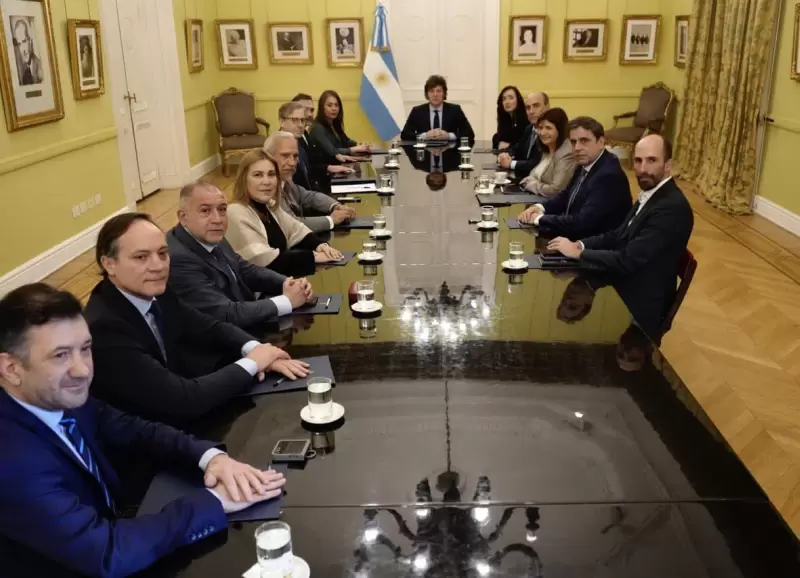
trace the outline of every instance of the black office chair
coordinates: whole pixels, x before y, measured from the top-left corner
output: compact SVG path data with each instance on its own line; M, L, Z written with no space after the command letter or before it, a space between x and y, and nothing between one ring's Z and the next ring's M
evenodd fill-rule
M697 267L697 262L691 251L687 248L680 268L678 274L680 281L675 299L666 316L662 327L661 336L671 329L672 323L683 301L691 283Z

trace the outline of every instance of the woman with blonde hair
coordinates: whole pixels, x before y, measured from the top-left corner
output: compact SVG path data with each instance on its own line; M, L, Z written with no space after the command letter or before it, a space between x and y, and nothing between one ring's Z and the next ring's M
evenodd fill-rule
M277 164L274 158L261 149L246 154L241 161L234 186L232 203L228 207L228 229L226 238L236 252L249 262L292 276L303 276L314 273L316 264L342 260L341 253L324 242L306 226L283 209L281 198L282 185Z

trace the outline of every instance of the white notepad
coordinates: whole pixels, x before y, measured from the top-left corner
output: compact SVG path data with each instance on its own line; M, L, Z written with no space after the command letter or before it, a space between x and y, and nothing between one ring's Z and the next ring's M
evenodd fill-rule
M331 188L331 192L335 194L348 193L369 192L373 192L377 191L376 184L373 182L367 183L341 185L333 185Z

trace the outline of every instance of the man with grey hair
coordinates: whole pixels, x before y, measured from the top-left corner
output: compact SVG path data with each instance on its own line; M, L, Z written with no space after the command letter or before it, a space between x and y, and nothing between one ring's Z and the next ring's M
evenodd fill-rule
M525 106L527 117L530 124L525 130L517 144L498 156L497 162L500 167L513 171L517 177L522 178L528 176L533 169L541 160L541 152L536 145L538 138L537 124L541 115L549 109L549 96L543 92L533 92L526 97Z
M269 136L264 145L264 150L276 160L283 184L282 207L316 233L331 231L335 226L355 217L355 211L339 203L334 199L323 193L310 190L297 184L293 180L297 167L299 154L297 140L292 132L278 131Z
M213 184L192 183L183 187L180 193L178 215L179 223L167 233L170 261L169 287L182 299L194 308L215 318L245 328L276 320L281 316L288 316L294 309L304 306L313 296L310 283L304 279L287 278L267 268L254 265L241 258L224 238L228 226L227 201L223 192Z

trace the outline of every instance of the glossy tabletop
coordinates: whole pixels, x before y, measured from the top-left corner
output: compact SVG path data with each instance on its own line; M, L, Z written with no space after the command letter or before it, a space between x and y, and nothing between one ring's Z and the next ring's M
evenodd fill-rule
M592 292L579 277L537 270L515 275L503 270L510 240L523 241L527 254L536 251L537 238L531 231L509 230L503 218L519 214L521 204L499 209L500 230L483 233L467 221L481 218L472 180L494 156L473 153L474 172L460 172L458 152L446 152L445 172L430 175L431 155L406 148L393 175L395 195L361 194L358 215L385 214L392 237L379 247L385 258L378 265L350 264L321 270L311 279L317 293L345 293L354 281L372 279L383 311L370 317L355 315L345 303L340 313L299 320L281 338L294 357L329 354L336 379L333 400L345 406L345 418L330 426L305 427L298 414L307 400L304 392L276 394L235 402L208 420L204 434L224 440L233 456L264 467L277 440L309 436L318 457L288 472L282 519L292 526L294 551L309 562L314 577L362 576L733 577L800 576L797 541L661 354L634 325L626 307L611 287ZM184 549L149 571L147 575L239 576L255 563L254 524L235 524L228 532L195 547ZM335 232L330 242L342 251L359 251L369 231ZM383 173L383 155L372 162Z

